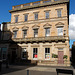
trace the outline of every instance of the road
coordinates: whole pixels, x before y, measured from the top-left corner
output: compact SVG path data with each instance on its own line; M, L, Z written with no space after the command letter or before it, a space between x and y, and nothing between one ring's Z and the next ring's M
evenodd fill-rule
M15 66L10 66L10 67L6 69L7 68L3 67L0 75L57 75L56 69L54 68L48 68L50 67L46 68L44 67L30 66L19 66L13 65ZM58 75L72 75L72 74L59 73ZM74 75L75 75L74 73L73 75ZM30 71L27 71L28 70Z

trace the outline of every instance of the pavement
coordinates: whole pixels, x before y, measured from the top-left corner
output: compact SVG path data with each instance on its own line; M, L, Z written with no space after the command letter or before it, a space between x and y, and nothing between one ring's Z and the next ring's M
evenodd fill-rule
M73 74L74 75L75 75L75 70L72 66L70 67L63 67L59 66L61 67L55 66L33 66L19 65L9 65L9 68L6 68L6 65L2 65L2 70L0 74L1 75L57 75L57 73L56 69L69 70L69 71L65 74L63 71L63 73L59 73L59 75L72 75L72 74L67 74L68 73L69 73L70 70L74 71L73 72Z

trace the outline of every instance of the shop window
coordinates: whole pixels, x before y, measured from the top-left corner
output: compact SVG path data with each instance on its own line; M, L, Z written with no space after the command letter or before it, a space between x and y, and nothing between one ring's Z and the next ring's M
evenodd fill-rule
M37 59L38 54L37 56L38 51L38 48L33 48L33 58L36 58Z
M22 59L27 59L27 52L26 48L23 48L22 51Z
M50 36L50 28L45 28L45 36Z
M58 36L63 36L63 27L59 27L57 28L58 34Z
M45 59L48 59L49 61L50 57L50 48L45 48Z

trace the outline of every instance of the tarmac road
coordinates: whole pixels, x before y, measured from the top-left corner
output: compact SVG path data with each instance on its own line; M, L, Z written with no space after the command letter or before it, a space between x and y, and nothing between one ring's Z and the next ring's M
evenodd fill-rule
M56 69L57 68L52 67L54 68L50 67L44 67L30 66L20 66L12 65L8 68L6 68L4 67L6 66L2 67L2 71L1 71L0 75L57 75ZM73 74L68 74L60 73L58 75L71 75ZM29 70L28 72L27 74L27 70ZM74 73L73 75L75 75Z

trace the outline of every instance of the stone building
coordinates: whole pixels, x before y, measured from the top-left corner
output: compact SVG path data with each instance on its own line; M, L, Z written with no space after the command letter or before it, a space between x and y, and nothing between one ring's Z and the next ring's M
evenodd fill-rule
M70 66L69 49L69 33L68 29L69 25L69 0L40 0L42 1L33 2L25 4L18 5L14 6L12 6L12 10L8 11L11 13L11 22L6 24L5 27L6 29L10 31L12 38L10 39L14 42L12 44L10 43L8 50L8 54L10 54L10 55L13 61L14 60L16 56L18 61L19 59L20 63L23 59L23 61L27 60L31 60L31 63L37 63L39 65L47 65L66 66Z

